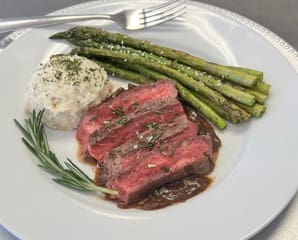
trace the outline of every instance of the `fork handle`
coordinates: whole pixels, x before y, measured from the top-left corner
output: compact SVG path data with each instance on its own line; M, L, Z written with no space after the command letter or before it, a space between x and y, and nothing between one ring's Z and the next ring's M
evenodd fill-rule
M103 19L111 20L112 15L100 14L89 14L87 15L70 15L48 16L38 16L34 17L16 18L4 18L0 19L0 33L2 33L12 31L23 28L37 27L46 26L65 23L70 22L86 20Z

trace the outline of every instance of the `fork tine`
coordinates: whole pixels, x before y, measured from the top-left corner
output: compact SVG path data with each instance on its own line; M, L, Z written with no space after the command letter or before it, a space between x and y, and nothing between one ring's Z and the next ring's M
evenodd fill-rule
M145 17L150 17L155 15L162 14L169 11L173 10L185 4L185 1L183 0L184 1L178 0L180 1L175 1L175 3L168 5L146 13L147 12L143 12L144 17L147 18Z
M175 14L175 13L185 9L186 8L184 4L182 5L181 5L175 8L171 9L168 11L160 13L158 13L154 15L148 17L146 16L140 18L146 23L153 22L153 21L157 21L171 15Z
M180 16L184 14L186 11L186 7L183 7L182 9L174 13L167 15L169 14L160 17L148 22L149 21L144 21L144 27L149 27L165 22Z
M172 4L176 4L174 3L182 1L180 0L170 0L172 1L168 1L164 3L158 5L143 9L143 13L145 13L157 10L158 9L171 5Z

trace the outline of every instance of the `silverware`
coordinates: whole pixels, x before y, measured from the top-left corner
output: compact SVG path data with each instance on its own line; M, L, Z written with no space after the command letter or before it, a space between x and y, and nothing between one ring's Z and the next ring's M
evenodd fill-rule
M98 14L76 15L43 16L39 16L22 18L8 18L0 19L0 33L5 32L16 30L22 28L38 27L77 21L102 19L111 20L115 22L123 28L129 30L137 30L142 29L156 25L172 19L178 17L186 12L185 0L172 0L155 6L143 9L129 10L122 11L115 14Z

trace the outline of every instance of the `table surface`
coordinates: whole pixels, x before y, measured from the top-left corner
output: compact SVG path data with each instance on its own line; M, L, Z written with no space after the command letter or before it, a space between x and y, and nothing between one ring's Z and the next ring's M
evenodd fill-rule
M295 48L298 49L298 30L297 26L298 22L298 0L252 0L248 1L228 0L202 0L200 1L215 5L235 12L251 19L266 27L284 39ZM25 0L21 1L17 0L0 0L0 18L13 17L20 17L38 15L44 15L55 10L79 3L86 2L82 0ZM279 216L263 230L250 240L298 240L298 193L294 198ZM0 240L16 240L16 238L7 231L0 225ZM4 37L7 34L0 34L0 39Z

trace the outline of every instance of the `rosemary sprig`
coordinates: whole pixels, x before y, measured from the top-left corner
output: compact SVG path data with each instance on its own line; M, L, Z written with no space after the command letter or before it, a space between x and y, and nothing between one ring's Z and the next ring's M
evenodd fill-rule
M21 131L23 135L22 140L26 147L36 156L39 161L38 166L44 170L54 175L55 175L54 181L65 186L76 189L81 191L92 192L99 192L108 194L115 195L119 194L119 192L114 190L98 186L94 183L92 179L85 174L82 170L69 159L62 164L60 162L57 158L55 154L50 150L47 138L44 127L42 123L42 117L44 113L44 110L37 112L34 110L31 118L25 119L23 126L15 119L14 120L17 126Z

